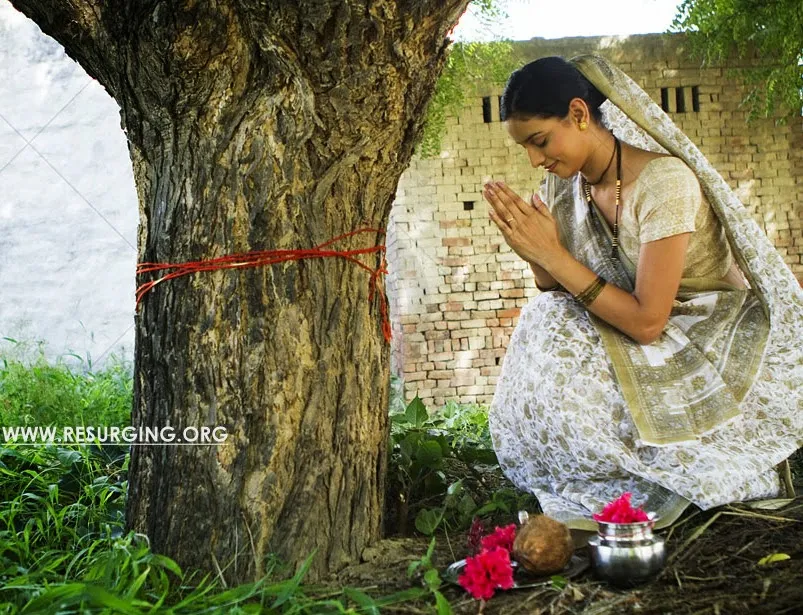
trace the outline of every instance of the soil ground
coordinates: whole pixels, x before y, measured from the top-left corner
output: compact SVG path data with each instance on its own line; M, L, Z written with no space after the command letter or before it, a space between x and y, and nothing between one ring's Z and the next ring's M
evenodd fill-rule
M474 600L459 587L444 585L442 589L456 614L481 613L488 615L513 613L598 615L603 614L722 615L803 614L803 495L777 510L759 510L745 504L729 505L704 512L691 506L674 525L657 533L666 539L667 564L660 575L634 590L619 590L595 579L590 569L571 580L560 590L551 586L498 592L487 604ZM412 586L405 573L409 562L421 559L430 541L425 537L386 539L365 552L363 563L346 569L338 575L338 584L361 587L373 595L384 595ZM437 535L434 563L442 572L450 563L467 556L465 532L457 535ZM382 611L389 613L434 613L433 599L428 602L407 603ZM775 553L788 555L790 559L759 565L760 559ZM803 493L803 476L797 474L795 481L797 494Z

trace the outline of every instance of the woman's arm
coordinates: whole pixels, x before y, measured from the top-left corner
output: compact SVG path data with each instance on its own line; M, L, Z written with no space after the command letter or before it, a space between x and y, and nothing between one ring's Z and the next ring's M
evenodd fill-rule
M649 344L658 339L667 323L680 282L685 262L685 255L691 233L682 233L640 245L636 287L632 294L609 283L587 309L627 335L640 344ZM553 278L575 296L595 281L596 275L566 252L562 258L555 259L546 265Z
M587 309L641 344L650 344L660 336L668 320L680 282L685 262L685 255L691 232L680 232L652 241L646 240L641 244L635 289L632 294L608 283ZM561 244L556 222L548 208L540 199L534 199L532 204L528 204L501 182L486 184L484 195L492 207L489 211L491 218L501 230L506 241L516 253L526 261L537 265L575 296L587 289L596 279L597 275L574 258L568 250Z
M534 262L528 261L534 276L536 287L543 292L547 290L564 290L556 280L544 269ZM530 199L530 204L537 208L539 203L543 203L547 200L548 190L548 183L549 179L547 176L540 184L539 191L533 194Z
M560 288L558 283L545 269L530 261L530 266L534 276L536 286L541 290L554 290Z

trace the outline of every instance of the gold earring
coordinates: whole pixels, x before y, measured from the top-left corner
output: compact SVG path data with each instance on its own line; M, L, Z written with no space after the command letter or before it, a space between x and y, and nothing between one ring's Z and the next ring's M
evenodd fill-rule
M588 128L588 123L584 121L580 121L578 124L578 126L579 130L584 131Z

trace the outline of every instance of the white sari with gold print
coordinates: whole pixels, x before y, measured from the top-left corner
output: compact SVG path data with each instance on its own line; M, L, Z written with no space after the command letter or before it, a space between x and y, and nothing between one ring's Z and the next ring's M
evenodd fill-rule
M576 67L610 99L603 106L606 125L622 140L639 147L673 154L693 170L724 231L733 256L751 286L746 290L712 278L683 278L668 324L659 340L643 347L587 311L564 292L545 292L525 305L507 350L490 411L491 433L499 461L507 476L518 486L537 495L545 513L579 528L594 529L590 516L625 491L633 492L633 502L659 514L658 528L672 522L691 501L704 509L729 502L778 497L783 491L775 466L803 445L803 292L795 277L728 186L700 152L636 83L598 56L575 58ZM550 175L543 196L558 221L562 241L574 257L613 284L632 293L636 269L622 249L619 261L610 258L611 232L598 210L583 198L579 177L564 181Z

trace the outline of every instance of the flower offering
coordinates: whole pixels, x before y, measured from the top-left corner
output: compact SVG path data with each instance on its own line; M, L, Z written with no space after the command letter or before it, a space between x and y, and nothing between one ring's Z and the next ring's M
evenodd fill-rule
M518 529L515 523L495 528L493 533L483 536L483 526L478 520L474 521L468 534L468 546L472 555L466 559L456 582L478 600L488 600L500 589L508 590L516 586L513 576L514 570L517 566L532 574L542 576L563 570L572 556L574 548L568 527L557 521L541 515L529 518L525 515L524 527Z
M464 573L458 577L458 583L476 599L489 600L495 593L496 589L509 589L513 587L513 571L510 559L510 552L498 546L491 549L486 549L476 556L467 558Z
M646 522L650 520L647 514L641 507L637 508L633 507L630 502L632 495L630 492L625 492L618 498L607 504L601 513L593 515L594 520L598 522L611 523L629 523Z
M481 523L476 519L469 534L469 548L476 552L479 542L479 553L472 557L467 557L464 572L458 578L458 583L476 599L487 600L492 597L497 589L509 589L513 587L513 571L510 555L517 530L514 523L502 528L496 527L492 534L479 538L478 534L482 528Z
M481 539L481 546L482 550L489 550L497 547L501 547L510 553L513 549L513 545L516 535L516 524L510 524L502 528L497 527L493 533Z

